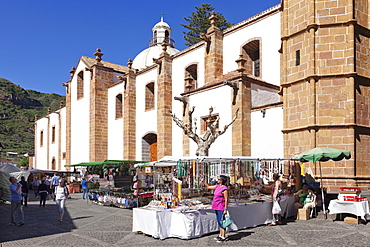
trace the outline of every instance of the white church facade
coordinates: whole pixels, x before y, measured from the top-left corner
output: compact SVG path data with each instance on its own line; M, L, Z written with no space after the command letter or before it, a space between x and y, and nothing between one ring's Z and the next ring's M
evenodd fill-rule
M220 117L220 129L232 120L235 109L240 108L238 118L230 128L212 144L208 155L215 157L246 156L261 158L276 158L283 157L283 114L281 98L279 94L280 74L280 16L279 5L222 31L212 25L203 41L181 51L174 48L171 36L171 28L163 19L152 28L153 36L149 43L150 47L139 53L135 59L126 66L114 64L104 61L100 49L94 54L97 58L81 57L77 65L71 72L71 79L63 84L66 88L66 105L36 121L35 128L35 168L42 169L65 170L64 165L108 159L125 160L157 160L167 155L178 156L194 156L197 148L197 144L183 134L183 130L174 123L168 111L171 110L178 118L186 120L189 107L195 107L193 116L196 120L198 136L205 132L205 121L210 117L214 119ZM238 82L237 90L223 82ZM173 97L181 97L186 99L187 105ZM213 109L212 116L208 114L211 106Z
M149 46L125 66L104 61L102 52L98 49L94 54L95 58L82 57L71 71L71 79L63 84L66 88L66 105L35 121L35 168L43 169L64 170L64 165L109 159L150 161L160 159L165 156L194 156L198 147L173 120L170 111L189 126L189 109L195 108L192 114L192 121L196 126L196 133L201 136L207 131L206 124L219 118L219 132L232 121L238 109L238 114L235 121L210 147L208 156L217 157L246 156L257 158L291 158L304 151L317 147L339 148L351 152L351 160L321 162L323 183L330 191L345 186L358 186L367 189L370 183L370 70L369 62L370 50L370 2L362 0L344 1L282 0L280 4L222 31L215 26L215 16L211 16L211 26L206 33L200 36L202 41L181 51L175 49L170 26L162 20L153 27ZM305 164L317 177L320 172L317 164L312 162Z

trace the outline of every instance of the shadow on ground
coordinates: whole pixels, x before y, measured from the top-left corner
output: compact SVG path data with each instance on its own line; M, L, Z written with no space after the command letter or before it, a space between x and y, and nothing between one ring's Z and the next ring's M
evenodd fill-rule
M29 197L28 207L23 207L24 215L24 221L25 225L21 226L10 226L10 204L0 204L0 243L17 240L41 237L56 234L68 232L76 228L68 212L68 206L66 207L63 222L59 222L59 217L56 204L53 200L46 200L46 207L39 207L39 202L37 197L36 199L32 193ZM24 245L28 245L26 241Z

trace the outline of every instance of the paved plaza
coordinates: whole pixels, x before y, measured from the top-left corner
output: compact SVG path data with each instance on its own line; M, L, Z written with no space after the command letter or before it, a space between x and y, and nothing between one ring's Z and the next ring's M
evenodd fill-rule
M342 221L333 221L334 217L330 215L328 220L324 220L322 216L308 221L300 221L286 220L282 226L262 226L229 233L229 241L225 243L218 243L213 240L217 233L190 240L182 240L174 238L160 240L131 232L132 226L132 210L96 205L81 199L81 194L71 194L72 198L66 201L66 213L63 222L59 222L56 207L52 200L48 200L45 208L39 207L31 193L31 201L25 209L25 226L9 226L10 204L0 204L0 240L1 246L118 246L218 246L222 245L231 246L335 246L370 246L370 224L363 224L357 225L347 224Z

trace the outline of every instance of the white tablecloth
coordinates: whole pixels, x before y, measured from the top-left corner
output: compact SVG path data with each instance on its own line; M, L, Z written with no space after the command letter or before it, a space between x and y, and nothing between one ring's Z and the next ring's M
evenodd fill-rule
M157 238L163 239L171 237L175 237L183 239L189 239L199 237L205 234L218 231L219 229L214 209L204 209L197 211L186 212L182 213L169 210L161 211L157 211L144 208L133 208L133 226L132 231L137 232L139 231ZM273 218L271 211L272 207L272 202L265 202L263 203L257 202L244 205L229 205L228 209L234 223L227 229L230 231L235 231L239 229L244 229L250 227L254 227L259 225L271 223ZM294 202L288 199L281 202L289 212L294 211ZM283 213L288 211L283 211Z
M330 212L328 213L331 214L335 214L346 213L353 214L365 220L366 220L365 216L370 214L369 213L369 208L368 201L357 202L343 201L335 200L331 200L328 208Z

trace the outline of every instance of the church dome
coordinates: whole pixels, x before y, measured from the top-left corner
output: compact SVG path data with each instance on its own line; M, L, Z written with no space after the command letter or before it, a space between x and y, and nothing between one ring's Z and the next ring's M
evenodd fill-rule
M167 52L171 55L175 54L180 51L174 48L174 42L171 38L171 33L172 31L170 27L167 23L163 21L163 17L161 17L161 21L154 25L153 29L152 27L153 37L149 41L149 48L146 49L138 54L133 61L132 67L139 70L151 65L154 64L153 58L158 58L163 51L161 45L165 40L168 45Z

